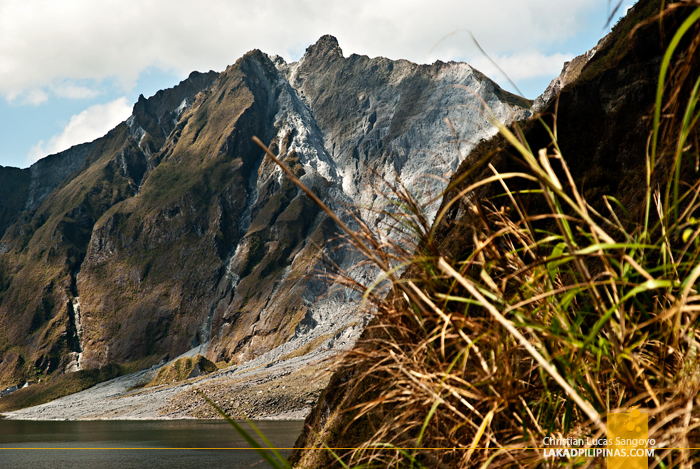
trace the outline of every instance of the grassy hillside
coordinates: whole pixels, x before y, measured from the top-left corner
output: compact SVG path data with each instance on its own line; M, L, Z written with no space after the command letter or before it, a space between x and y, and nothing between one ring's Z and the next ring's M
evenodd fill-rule
M66 367L79 353L84 352L88 334L81 334L93 311L80 311L78 280L81 267L89 251L93 230L101 218L117 206L137 195L142 182L159 162L149 156L158 149L140 124L161 136L167 130L156 125L161 117L166 117L165 124L172 122L172 112L186 97L192 100L192 95L213 82L219 74L212 72L208 74L193 74L179 85L147 100L142 97L128 122L122 123L100 138L43 159L26 171L0 167L0 223L12 223L2 234L0 254L0 385L10 385L41 377L45 380L56 374L63 373ZM86 354L83 365L101 368L114 361L113 357L90 363ZM152 351L137 358L159 359ZM68 388L77 389L72 383Z
M11 394L0 399L0 412L9 412L23 408L43 404L91 387L101 382L136 371L137 366L127 366L111 363L100 369L83 370L68 374L59 375L51 378L47 381L43 381L18 390Z

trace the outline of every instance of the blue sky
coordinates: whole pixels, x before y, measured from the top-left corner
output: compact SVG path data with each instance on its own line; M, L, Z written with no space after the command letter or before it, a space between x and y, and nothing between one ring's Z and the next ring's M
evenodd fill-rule
M619 0L431 0L357 0L353 2L326 0L201 0L197 2L178 0L61 0L0 0L0 166L26 167L39 158L98 137L128 117L140 93L148 97L161 89L174 86L192 71L222 70L253 47L295 62L322 34L335 34L346 57L353 53L430 63L436 60L466 61L511 91L515 91L472 43L470 30L487 53L506 71L526 97L534 100L560 71L563 63L593 47L610 29L604 29L610 10ZM635 1L624 0L618 12L623 13Z

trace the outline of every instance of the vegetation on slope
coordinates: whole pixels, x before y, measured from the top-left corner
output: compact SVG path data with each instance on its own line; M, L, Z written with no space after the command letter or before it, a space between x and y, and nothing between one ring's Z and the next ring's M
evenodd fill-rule
M71 179L70 183L64 182L47 198L40 208L9 228L4 237L11 249L2 256L0 268L3 286L0 290L0 321L3 325L2 335L7 339L0 342L0 356L4 357L0 370L0 380L10 385L33 377L35 370L48 375L66 366L69 353L79 349L70 297L75 287L75 275L86 254L92 228L96 220L114 204L134 194L129 179L120 173L114 158L128 143L126 125L119 126L95 142L87 158L92 164Z
M156 375L145 387L150 387L177 382L183 381L191 377L196 366L198 367L196 376L213 372L217 370L217 365L207 359L200 354L195 357L182 357L169 365L161 367Z
M615 69L590 63L593 70L560 95L559 114L510 129L500 126L501 136L476 148L454 177L433 227L422 217L423 207L400 186L391 190L401 209L388 212L407 240L393 244L367 229L348 238L384 275L391 294L347 281L347 285L363 291L375 318L322 397L296 446L315 450L299 450L291 457L299 467L560 467L599 467L604 461L593 458L546 460L541 449L543 437L605 438L608 412L624 412L637 405L649 416L649 437L657 441L657 448L654 467L692 467L700 463L700 408L696 398L700 389L700 293L700 192L697 101L700 95L698 50L700 10L669 5L662 17L647 19L632 37L622 57L615 55ZM628 20L639 22L638 11L660 11L661 2L641 2ZM399 266L409 267L400 279L394 273ZM661 86L649 81L647 74L655 75ZM622 22L617 31L633 31Z
M72 373L56 375L43 382L37 383L21 389L0 399L0 412L9 412L23 408L43 404L86 389L104 381L136 371L141 363L133 363L127 366L114 363L110 363L99 369L82 370Z

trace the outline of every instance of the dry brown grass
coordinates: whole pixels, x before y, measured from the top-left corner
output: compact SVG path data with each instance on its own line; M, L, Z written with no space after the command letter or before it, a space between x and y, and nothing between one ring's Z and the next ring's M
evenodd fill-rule
M349 379L346 389L354 419L348 427L356 433L343 441L360 441L355 449L331 451L339 467L598 467L605 462L594 458L543 459L542 438L606 438L606 414L640 407L649 417L649 438L655 440L656 453L649 467L697 467L700 463L700 366L698 352L700 345L700 196L698 131L700 82L697 78L700 8L687 9L686 21L678 31L666 31L671 45L663 62L647 152L645 201L635 207L624 207L613 197L603 197L604 214L598 211L582 196L557 143L557 129L540 120L552 139L547 148L530 148L519 130L494 123L521 159L523 171L501 174L491 165L492 176L475 182L442 206L436 225L453 202L466 209L470 249L465 257L455 258L436 243L423 206L402 185L388 187L390 238L355 219L361 230L353 232L258 141L272 159L347 233L348 242L366 257L356 268L374 268L380 279L371 285L362 285L345 272L337 272L336 282L363 293L364 308L376 318L346 360ZM499 187L498 205L472 197L476 188L487 185ZM666 12L696 2L668 5ZM522 204L523 194L539 202Z
M387 216L393 238L372 230L357 219L361 229L353 233L319 201L315 199L347 234L348 240L367 260L356 268L375 268L381 281L363 286L341 271L334 281L361 292L375 320L345 362L353 372L346 394L353 395L354 431L363 433L346 439L361 441L356 449L334 452L340 467L595 467L605 462L595 459L545 460L541 449L543 437L606 438L606 414L639 406L649 416L649 438L656 440L656 456L649 467L694 467L700 463L700 411L697 396L700 389L700 291L700 186L693 163L699 160L696 104L700 94L695 75L700 33L682 42L684 60L663 63L656 109L667 117L655 121L650 134L646 198L637 224L613 197L603 199L608 213L598 213L581 195L557 144L556 127L550 129L551 145L531 150L518 131L494 122L513 148L519 152L525 170L503 175L491 167L493 175L462 190L452 201L470 210L470 253L464 258L453 258L436 243L423 206L403 186L389 186ZM469 198L476 187L491 184L500 188L499 205ZM535 211L520 200L524 193L540 200Z

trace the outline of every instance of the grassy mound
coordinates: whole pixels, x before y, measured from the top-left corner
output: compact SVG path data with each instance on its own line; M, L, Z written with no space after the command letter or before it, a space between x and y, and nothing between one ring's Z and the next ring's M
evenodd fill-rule
M146 388L170 383L183 381L189 378L212 372L218 370L217 365L212 362L202 355L198 355L195 357L184 357L177 360L171 364L161 367L154 379L145 386Z

